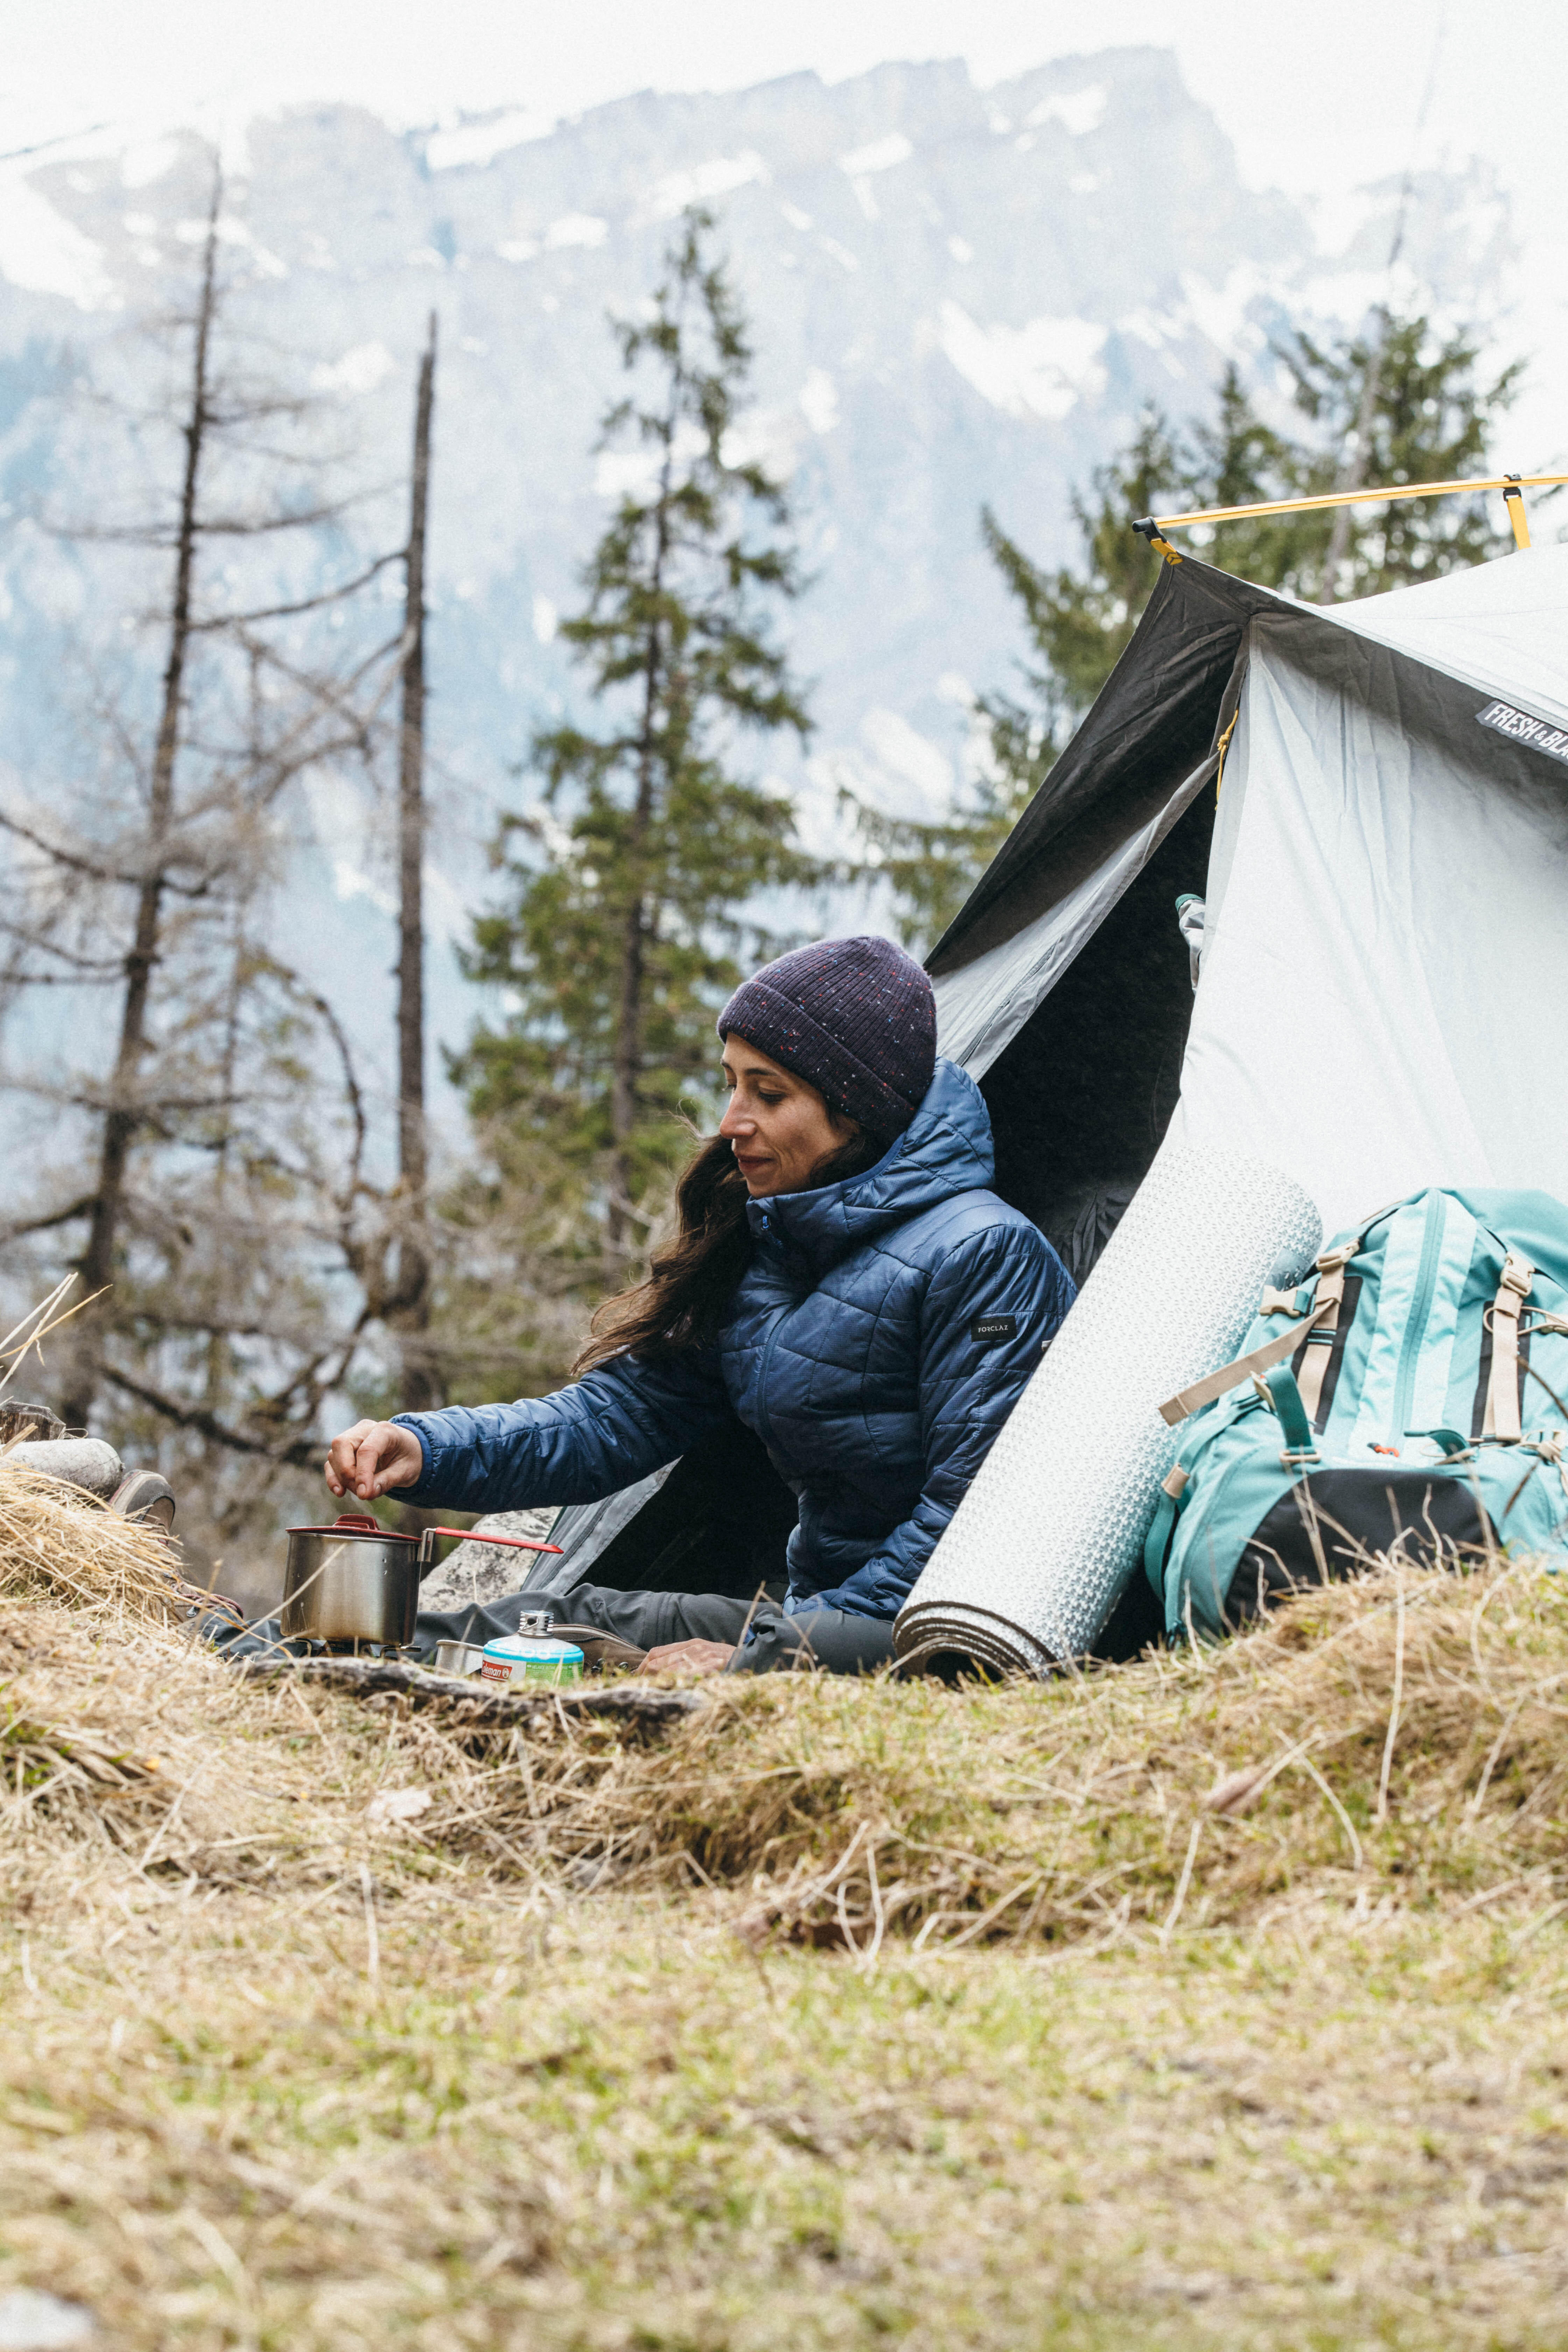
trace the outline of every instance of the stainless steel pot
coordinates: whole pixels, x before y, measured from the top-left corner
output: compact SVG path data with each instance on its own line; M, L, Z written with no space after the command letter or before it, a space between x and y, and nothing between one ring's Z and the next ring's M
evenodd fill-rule
M413 1639L420 1581L432 1564L436 1538L446 1536L507 1548L559 1554L560 1546L437 1527L427 1528L417 1538L385 1530L369 1515L344 1515L330 1527L290 1528L280 1621L281 1635L331 1643L361 1643L400 1648Z

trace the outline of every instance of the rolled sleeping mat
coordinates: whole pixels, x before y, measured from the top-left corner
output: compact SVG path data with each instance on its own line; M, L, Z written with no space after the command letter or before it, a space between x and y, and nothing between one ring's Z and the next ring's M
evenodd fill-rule
M1160 1404L1236 1357L1268 1283L1285 1288L1301 1278L1321 1245L1319 1211L1296 1183L1274 1167L1219 1149L1163 1147L939 1542L895 1624L895 1649L909 1671L956 1653L993 1670L1040 1674L1089 1653L1140 1562L1160 1487L1173 1463L1181 1434L1161 1418Z

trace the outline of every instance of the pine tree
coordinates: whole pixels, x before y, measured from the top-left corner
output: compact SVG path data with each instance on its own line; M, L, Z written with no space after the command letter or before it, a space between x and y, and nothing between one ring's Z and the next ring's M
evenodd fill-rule
M1146 408L1129 446L1115 460L1095 470L1091 500L1076 494L1071 504L1083 551L1080 565L1050 572L1035 566L988 510L983 510L982 530L986 545L1021 610L1034 658L1025 672L1039 717L1054 731L1086 710L1132 634L1152 583L1149 550L1131 528L1182 469L1182 453L1163 415ZM1016 707L995 696L994 706L1005 721Z
M1283 355L1294 381L1296 405L1318 430L1322 450L1308 467L1313 488L1332 489L1342 478L1338 460L1348 446L1354 451L1359 478L1380 486L1460 478L1483 468L1493 429L1516 397L1524 362L1516 360L1488 382L1477 381L1479 343L1461 331L1441 339L1426 318L1400 319L1380 310L1364 333L1325 348L1301 333ZM1305 592L1327 602L1377 593L1485 562L1512 543L1491 522L1484 498L1405 501L1342 509L1337 541L1332 516L1306 517L1298 536L1311 554L1298 562L1311 584ZM1227 546L1219 551L1226 569L1239 568Z
M715 1013L742 969L774 945L752 908L759 894L819 877L795 841L791 803L735 772L742 736L809 728L805 710L771 634L766 606L798 591L784 490L733 446L752 356L745 320L710 241L711 216L689 211L645 320L616 325L622 361L635 389L606 413L599 446L643 453L648 480L625 495L584 571L585 606L562 631L590 685L593 718L540 733L532 749L543 804L506 821L496 847L509 898L475 924L467 975L508 990L516 1006L500 1028L481 1024L453 1067L477 1118L505 1122L514 1176L520 1142L542 1146L556 1170L572 1170L601 1210L612 1278L622 1278L651 1182L689 1150L678 1115L683 1099L712 1093Z
M871 854L867 866L890 886L901 933L910 945L933 943L1006 837L1129 643L1158 575L1159 559L1131 526L1154 510L1240 505L1331 490L1344 479L1344 453L1365 430L1364 478L1387 484L1458 478L1480 467L1493 429L1517 393L1519 362L1487 380L1477 378L1479 345L1462 333L1441 338L1424 317L1399 320L1379 311L1365 332L1326 346L1300 332L1278 353L1310 435L1300 440L1269 425L1256 411L1234 364L1225 370L1212 418L1179 436L1157 409L1146 409L1127 448L1093 476L1093 498L1072 500L1082 549L1078 563L1049 570L1036 564L987 509L982 512L982 536L1018 607L1028 642L1022 696L994 690L976 701L987 741L968 801L940 824L891 819L854 801L851 811ZM1350 508L1336 532L1333 510L1228 524L1187 541L1207 562L1261 584L1311 600L1374 593L1486 560L1510 542L1494 530L1482 499L1447 499Z
M861 868L862 877L883 883L892 897L894 921L905 947L917 953L941 937L990 860L1007 837L1055 757L1058 747L1052 735L1018 705L1007 704L1005 718L993 719L993 727L1007 729L1007 756L997 760L984 744L968 782L969 797L950 819L924 822L889 815L845 787L839 797L869 854ZM1002 698L998 697L981 707L990 712Z
M890 888L897 924L905 944L918 950L938 939L1048 773L1063 744L1132 633L1152 583L1151 551L1131 528L1179 468L1180 455L1165 420L1152 407L1144 412L1127 452L1094 473L1092 501L1075 494L1073 510L1084 548L1083 568L1048 571L1034 563L986 508L980 518L984 542L1022 614L1031 649L1021 667L1026 695L994 690L976 699L983 740L972 768L968 799L945 821L921 822L888 816L847 790L840 797L870 854L866 869Z
M1169 478L1194 507L1237 507L1313 492L1330 486L1332 459L1303 447L1258 416L1234 362L1222 375L1213 420L1194 425ZM1279 515L1228 524L1204 544L1204 558L1239 576L1286 593L1311 597L1324 535L1310 517ZM1152 589L1158 567L1151 561L1144 572L1144 598Z

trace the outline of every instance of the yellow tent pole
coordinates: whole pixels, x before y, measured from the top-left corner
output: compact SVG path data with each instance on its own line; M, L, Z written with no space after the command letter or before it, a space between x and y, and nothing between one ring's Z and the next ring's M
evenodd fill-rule
M1568 485L1568 473L1532 476L1510 475L1502 477L1391 486L1331 493L1142 519L1132 526L1153 543L1169 529L1330 509L1349 505L1500 490L1508 498L1511 520L1517 505L1521 513L1513 527L1519 545L1529 546L1528 527L1522 524L1522 488Z
M1517 549L1527 550L1531 545L1521 488L1518 477L1509 477L1503 494Z

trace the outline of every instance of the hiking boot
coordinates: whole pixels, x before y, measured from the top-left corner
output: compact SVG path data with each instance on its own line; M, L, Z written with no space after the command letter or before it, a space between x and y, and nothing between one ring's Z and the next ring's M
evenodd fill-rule
M109 1497L109 1507L129 1519L154 1528L166 1535L171 1532L176 1507L173 1487L157 1473L142 1469L127 1474Z

